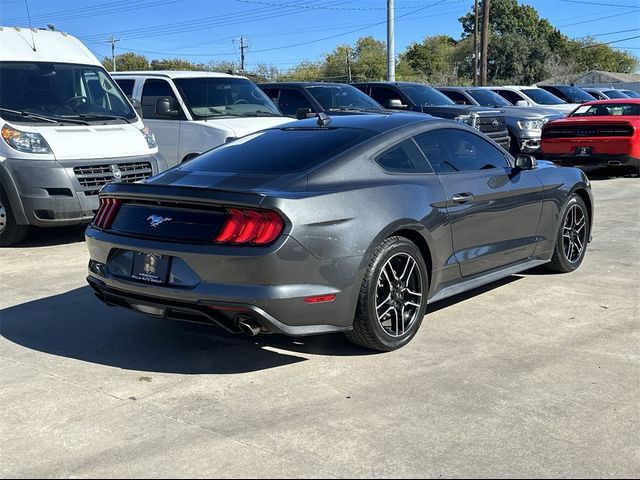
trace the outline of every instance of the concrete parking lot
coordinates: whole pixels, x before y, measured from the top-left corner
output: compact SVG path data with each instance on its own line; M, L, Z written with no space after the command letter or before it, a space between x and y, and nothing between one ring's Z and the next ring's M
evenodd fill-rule
M88 258L80 228L35 232L24 246L0 250L0 476L5 477L450 477L639 477L640 468L640 179L594 174L593 186L597 208L593 239L582 267L570 275L529 272L432 306L416 339L401 351L374 355L352 346L341 335L294 339L277 336L235 337L205 326L159 321L126 310L107 307L95 299L84 281Z

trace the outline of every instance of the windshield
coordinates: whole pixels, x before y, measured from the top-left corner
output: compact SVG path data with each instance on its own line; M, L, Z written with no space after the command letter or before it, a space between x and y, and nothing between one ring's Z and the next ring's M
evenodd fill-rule
M449 105L456 105L454 102L442 93L435 89L424 85L406 85L402 84L398 86L410 99L414 103L421 106L424 105L438 106Z
M320 104L325 111L347 109L372 110L380 110L383 108L370 97L356 88L348 85L341 86L333 85L328 86L310 86L305 87Z
M561 92L573 103L582 103L595 100L593 96L581 89L573 86L557 86L556 88Z
M100 122L107 120L136 121L137 117L135 112L111 78L102 67L94 66L40 62L0 62L0 107L3 118L24 123L46 122L46 118L51 118L58 122L62 122L66 119L82 119L83 123ZM11 109L17 113L6 111Z
M468 93L477 101L479 105L486 107L498 108L499 107L513 106L510 102L501 96L490 90L484 89L474 89L472 90L468 90Z
M558 97L543 89L539 88L524 89L523 92L526 95L536 103L542 105L553 105L563 104L568 103Z
M268 97L257 86L247 79L241 78L209 77L192 78L174 79L175 83L180 90L194 118L198 119L227 116L240 116L244 117L259 116L283 116Z
M612 99L616 99L629 98L628 96L621 91L617 90L608 90L603 92L608 98Z
M640 104L614 103L616 104L585 105L577 108L575 112L570 117L606 116L640 116Z

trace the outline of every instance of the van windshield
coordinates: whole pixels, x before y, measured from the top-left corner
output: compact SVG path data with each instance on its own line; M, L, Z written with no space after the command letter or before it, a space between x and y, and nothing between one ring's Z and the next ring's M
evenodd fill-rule
M8 120L23 123L40 123L52 120L57 122L78 121L89 123L109 121L132 122L137 120L136 113L110 77L103 68L96 66L41 62L0 62L0 115Z
M181 92L192 115L197 119L227 116L254 117L259 116L283 116L277 108L261 89L247 79L230 77L200 77L192 78L174 79L175 83Z

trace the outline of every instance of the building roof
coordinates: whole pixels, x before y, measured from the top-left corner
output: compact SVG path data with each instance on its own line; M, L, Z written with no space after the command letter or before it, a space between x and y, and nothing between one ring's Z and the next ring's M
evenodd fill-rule
M613 72L609 72L597 70L593 70L577 75L562 75L554 77L538 82L539 85L565 84L570 83L578 85L603 84L610 83L614 84L619 83L635 83L640 82L640 74L633 74Z

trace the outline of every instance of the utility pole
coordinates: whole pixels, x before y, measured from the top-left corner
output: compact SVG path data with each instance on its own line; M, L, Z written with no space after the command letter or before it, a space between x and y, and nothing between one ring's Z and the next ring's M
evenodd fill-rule
M244 72L245 64L245 51L248 47L248 46L245 42L245 38L241 36L240 41L240 58L241 62L240 67L241 72Z
M116 39L113 35L109 38L109 42L111 43L112 56L112 60L113 72L117 72L116 67L115 46L115 43L119 41L120 41L120 39Z
M474 86L478 86L478 65L479 67L478 58L478 27L479 23L478 10L478 0L474 0L474 9L475 23L473 39L474 52L473 54L474 68L473 81Z
M350 48L347 48L346 55L347 71L348 75L348 79L349 83L352 83L352 75L350 57Z
M488 51L489 29L489 22L490 0L483 0L483 12L482 39L481 68L481 86L487 86L488 68Z
M395 49L394 26L394 0L387 0L387 81L395 82Z

